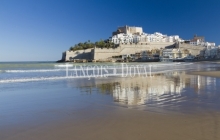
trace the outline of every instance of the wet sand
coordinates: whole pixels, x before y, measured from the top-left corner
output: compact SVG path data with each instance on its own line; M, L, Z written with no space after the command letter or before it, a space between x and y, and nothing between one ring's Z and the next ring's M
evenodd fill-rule
M220 71L198 71L196 72L191 72L188 74L196 75L207 76L212 77L216 77L220 78Z
M220 139L220 111L214 108L219 106L218 86L216 90L215 94L207 93L207 90L211 92L215 90L212 85L219 85L215 84L208 85L206 79L201 79L200 88L196 86L198 82L193 78L191 79L183 74L184 80L173 75L173 80L169 75L169 81L163 80L159 76L162 87L155 87L162 90L165 86L161 83L176 83L175 85L167 87L177 87L177 85L183 85L182 81L186 82L184 88L199 89L205 92L192 92L190 98L180 96L180 100L176 94L170 95L171 91L166 92L169 98L163 94L158 94L158 99L162 98L161 102L157 101L153 102L159 106L166 105L163 109L167 109L171 106L180 106L177 111L168 110L164 111L156 106L149 104L132 105L123 104L129 101L121 101L122 98L118 98L118 102L113 103L111 96L103 94L97 94L98 90L93 88L95 93L83 92L83 94L76 93L80 90L75 88L65 88L61 85L61 89L52 89L56 86L52 85L48 90L36 90L37 95L30 90L21 90L21 93L15 90L15 94L10 93L5 93L1 100L2 111L0 114L0 140L135 140L161 140L216 140ZM193 72L189 74L219 77L220 72L216 71L210 71L206 72ZM145 88L137 86L137 84L141 85L140 79L133 78L133 81L121 83L121 87L133 83L137 89L141 88L146 92ZM78 81L68 83L69 87L73 85L77 87L81 85L85 86L85 81L76 80ZM156 76L150 83L143 84L149 88L154 85L154 81L159 81ZM104 81L96 81L91 85L98 87ZM201 87L202 83L208 89L204 91ZM177 102L185 99L188 100L182 103ZM87 88L92 82L88 81ZM178 94L179 95L184 95L184 91ZM120 100L122 105L118 105ZM10 98L13 94L13 100ZM163 103L163 101L168 103L170 104ZM188 113L187 111L193 108ZM114 81L110 83L116 83ZM136 95L138 92L134 92ZM205 105L210 105L210 107Z
M73 112L69 112L68 114L63 113L63 118L58 120L48 121L41 120L37 121L33 124L26 124L8 127L0 128L0 139L5 140L52 140L135 140L141 140L145 139L154 140L162 139L169 140L215 140L220 139L220 113L208 110L203 110L199 113L193 114L159 113L137 110L125 108L118 108L110 106L108 106L101 108L96 107L92 108L89 108ZM51 117L49 112L47 119Z

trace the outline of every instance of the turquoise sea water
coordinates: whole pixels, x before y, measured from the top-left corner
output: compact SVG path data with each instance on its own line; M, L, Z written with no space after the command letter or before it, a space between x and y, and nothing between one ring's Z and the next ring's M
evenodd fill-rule
M47 62L15 62L13 63L0 63L0 122L2 126L11 124L37 121L40 118L46 117L55 119L61 117L62 112L69 112L83 108L90 108L94 104L100 107L109 106L144 110L165 113L170 111L179 112L194 112L204 110L209 110L220 111L220 78L208 77L193 75L189 75L187 72L201 70L206 71L215 70L219 70L220 62L179 63L134 63L124 64L124 68L121 63L87 63L77 64L69 63L68 75L66 71L66 64L62 64ZM88 68L88 75L84 76L81 67ZM140 71L141 75L137 74L139 70L135 69L137 66L143 68L147 71ZM105 65L108 73L104 70L102 74L100 71ZM75 70L79 70L78 77L74 74ZM110 75L104 76L104 73ZM47 116L49 111L50 117ZM86 77L90 74L90 78Z

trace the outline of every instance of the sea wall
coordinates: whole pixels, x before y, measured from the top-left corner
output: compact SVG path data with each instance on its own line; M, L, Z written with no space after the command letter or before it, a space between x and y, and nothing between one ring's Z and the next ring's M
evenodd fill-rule
M139 53L142 51L152 50L155 49L174 48L182 50L187 50L189 51L185 54L191 54L191 55L204 57L206 52L206 47L199 45L197 45L197 46L184 43L179 43L163 42L151 42L153 43L145 42L147 43L127 44L120 44L118 47L114 48L98 48L82 50L73 51L69 51L63 52L62 56L62 60L59 61L72 61L75 59L82 59L99 61L105 61L109 59L110 61L112 58L112 56L116 56L128 54L132 54ZM220 58L220 54L219 52L217 57Z
M162 49L172 47L172 48L175 47L175 43L167 42L151 42L153 43L145 42L147 43L127 44L121 44L116 48L98 48L82 50L72 51L67 51L63 53L62 60L67 61L71 61L74 59L78 59L97 60L105 60L109 58L112 58L112 56L117 56L127 54L133 54L137 52L145 51L155 49Z
M176 48L185 49L189 50L189 53L195 56L198 55L203 55L204 53L205 47L200 45L195 46L193 45L188 44L184 44L178 43L180 44L176 44Z
M70 61L74 59L84 59L91 60L93 59L93 55L94 53L93 49L87 49L85 50L70 51L68 51L64 52L62 58L63 59L66 61Z
M117 56L125 54L133 54L137 52L149 50L156 49L163 49L167 47L174 47L175 45L175 43L167 42L154 42L152 43L146 43L128 44L120 44L119 47L115 48L109 48L111 49L103 48L104 49L99 48L95 48L94 51L94 60L101 60L111 58L113 56Z

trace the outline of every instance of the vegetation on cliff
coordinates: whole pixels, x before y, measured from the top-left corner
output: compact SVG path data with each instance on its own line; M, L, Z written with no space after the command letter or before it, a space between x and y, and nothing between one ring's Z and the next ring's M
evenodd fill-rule
M81 42L77 44L76 43L73 47L72 45L69 50L71 51L82 50L83 50L96 47L99 48L114 48L115 46L115 44L111 42L107 41L105 41L101 40L94 43L92 42L90 42L90 40L87 41L83 43Z

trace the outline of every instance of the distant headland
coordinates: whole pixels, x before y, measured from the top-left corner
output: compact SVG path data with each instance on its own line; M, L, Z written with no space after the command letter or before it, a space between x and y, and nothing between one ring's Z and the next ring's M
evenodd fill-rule
M199 36L195 35L192 39L188 40L184 40L177 35L168 36L158 32L156 32L153 34L144 33L142 27L122 26L124 27L118 27L118 29L112 33L112 37L108 39L98 41L94 43L89 40L83 43L79 43L74 46L70 47L68 51L63 52L62 59L56 62L155 62L159 61L172 62L199 61L208 60L216 60L220 59L220 47L212 42L206 42L204 36Z

